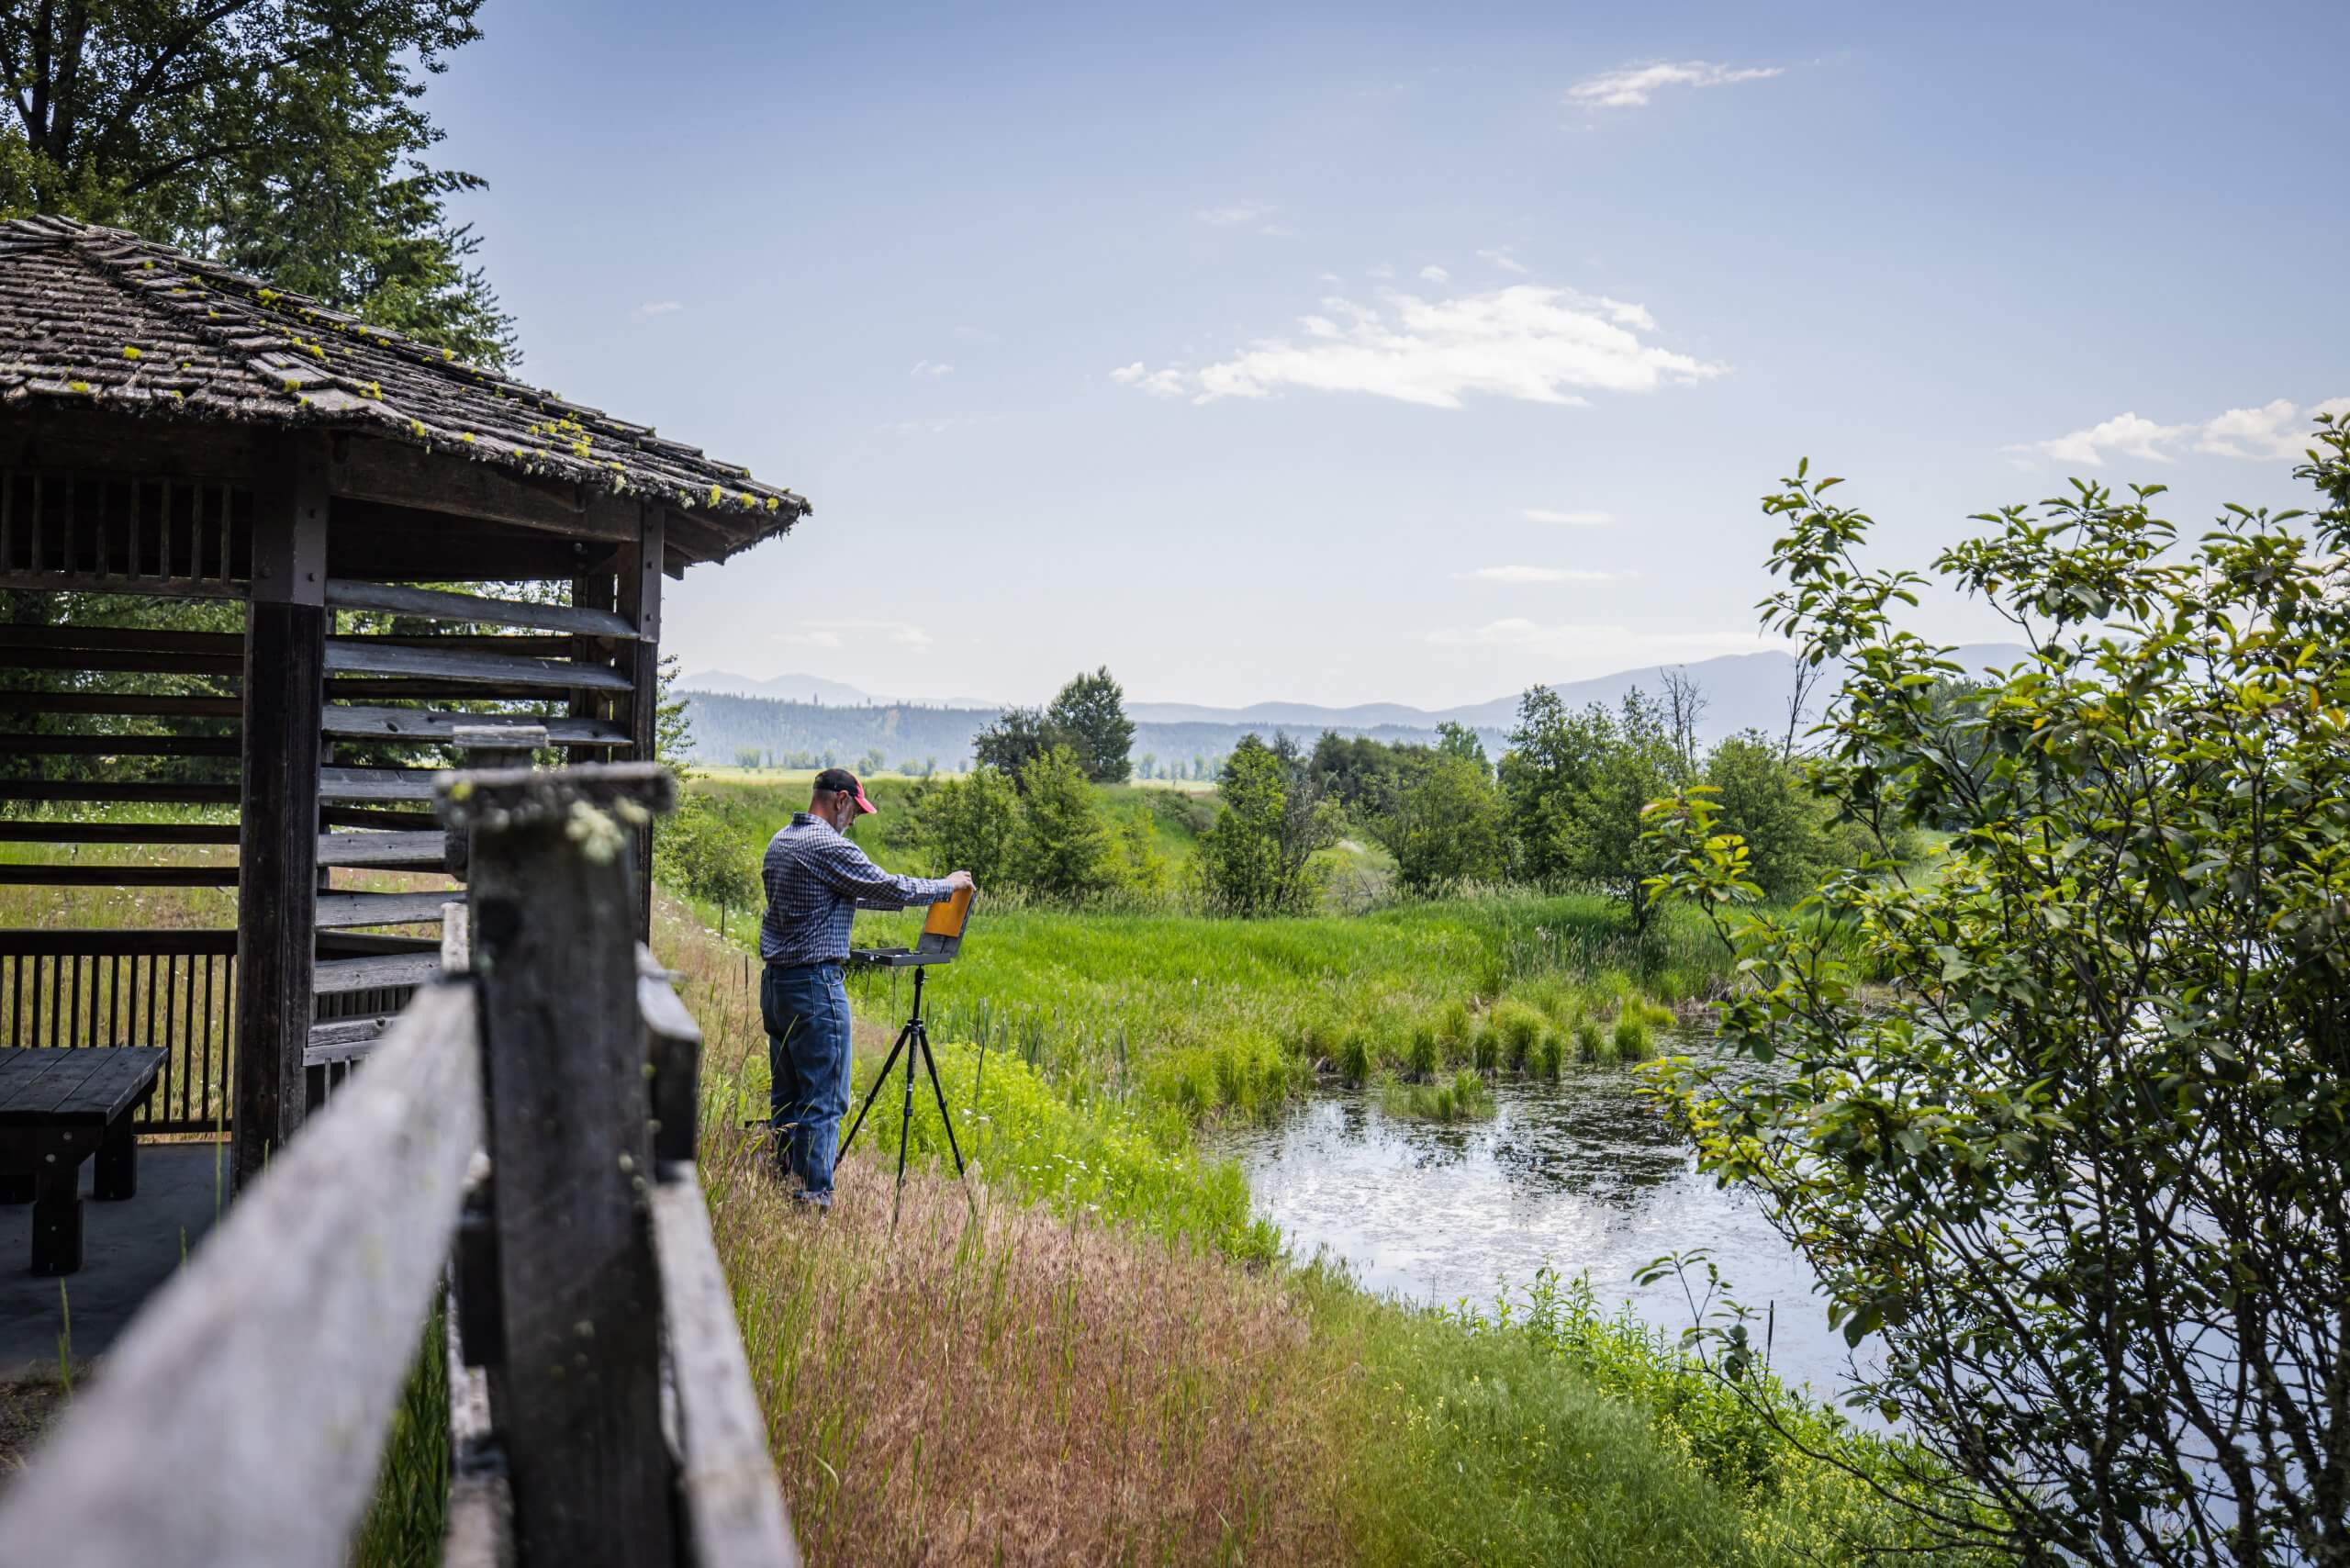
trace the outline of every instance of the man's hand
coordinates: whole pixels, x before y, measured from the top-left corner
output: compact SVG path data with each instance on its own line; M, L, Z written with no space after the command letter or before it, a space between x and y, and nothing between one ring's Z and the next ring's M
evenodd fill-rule
M951 891L960 891L976 889L972 875L967 870L959 870L951 871L946 879Z

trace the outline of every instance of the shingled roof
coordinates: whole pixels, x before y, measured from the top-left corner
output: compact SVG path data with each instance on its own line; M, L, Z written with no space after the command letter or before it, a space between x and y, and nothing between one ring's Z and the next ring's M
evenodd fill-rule
M518 382L320 303L120 230L44 215L0 222L0 408L93 407L164 417L244 420L346 429L606 492L663 498L747 542L783 531L811 510L806 500L691 447Z

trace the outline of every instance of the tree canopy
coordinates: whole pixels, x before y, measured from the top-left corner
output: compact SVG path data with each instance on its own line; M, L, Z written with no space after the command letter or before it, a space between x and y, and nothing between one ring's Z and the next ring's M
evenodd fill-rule
M474 175L432 166L426 156L443 136L421 105L426 77L445 70L450 54L478 38L479 0L7 0L0 6L0 63L11 84L6 121L0 121L0 211L41 210L119 225L240 268L490 366L514 358L513 327L473 258L479 238L447 217L446 198L481 185Z

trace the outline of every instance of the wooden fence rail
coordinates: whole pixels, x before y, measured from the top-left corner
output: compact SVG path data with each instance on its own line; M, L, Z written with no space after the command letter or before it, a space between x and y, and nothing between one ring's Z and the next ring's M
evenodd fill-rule
M692 1155L699 1031L663 976L636 959L634 828L668 803L674 785L657 767L631 765L454 774L442 810L471 843L471 968L422 989L352 1076L239 1200L172 1283L145 1308L0 1504L0 1565L237 1563L258 1568L334 1568L371 1498L392 1410L436 1292L447 1282L453 1482L443 1562L453 1565L622 1563L664 1568L773 1568L798 1561Z

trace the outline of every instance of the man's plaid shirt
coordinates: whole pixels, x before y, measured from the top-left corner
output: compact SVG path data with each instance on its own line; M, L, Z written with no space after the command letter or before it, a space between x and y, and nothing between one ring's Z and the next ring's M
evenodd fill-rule
M845 960L849 950L851 927L856 909L892 910L939 902L951 895L947 880L892 875L877 867L857 846L813 815L801 811L773 837L763 859L763 881L768 905L759 932L761 956L767 963L792 966Z

